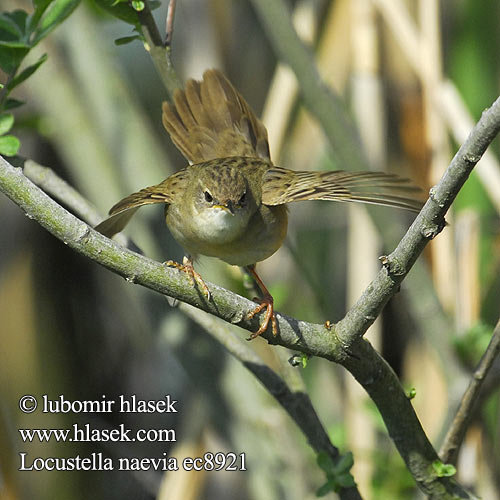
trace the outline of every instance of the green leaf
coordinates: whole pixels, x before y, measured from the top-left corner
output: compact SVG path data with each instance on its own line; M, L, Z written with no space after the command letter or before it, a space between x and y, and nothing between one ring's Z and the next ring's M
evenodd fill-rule
M319 467L326 472L329 473L333 470L334 466L335 465L333 460L330 455L323 451L321 451L317 456L316 460Z
M306 368L308 363L309 357L307 354L302 354L301 359L302 368Z
M16 155L18 151L20 146L20 142L18 138L14 136L10 135L0 136L0 154L6 156L12 156Z
M432 466L434 471L438 477L450 477L455 475L457 471L455 467L451 464L445 464L439 460L435 460L434 462L433 460Z
M12 22L12 26L16 26L19 35L19 39L25 38L27 31L27 24L28 12L19 9L12 12L4 12L3 15L6 19L8 19Z
M33 45L37 44L44 37L59 24L63 22L74 10L80 2L80 0L55 0L46 11L38 24L33 41Z
M8 98L5 102L3 108L5 111L17 108L24 104L26 102L12 98Z
M54 0L33 0L33 5L34 3L35 10L30 19L28 25L28 30L30 34L36 29L41 18L45 12L48 7Z
M325 496L330 493L330 492L335 491L335 487L329 480L328 482L322 485L316 492L316 496L321 497Z
M18 40L22 38L23 34L20 30L15 21L6 13L2 13L0 16L0 40L8 41L9 40Z
M120 46L120 45L124 45L136 40L142 41L142 37L139 35L134 35L130 36L124 37L119 38L114 41L115 45Z
M18 46L12 46L8 45L8 42L0 41L0 67L4 72L8 74L12 74L16 72L22 61L28 52L29 52L30 48L22 45Z
M137 12L127 3L119 2L112 0L94 0L97 5L102 9L111 15L134 26L138 29L140 29Z
M12 127L14 123L14 116L10 113L2 113L4 114L0 114L0 136L6 134Z
M149 3L149 7L151 11L152 11L160 7L161 6L161 2L156 0L151 0Z
M31 65L26 68L7 85L9 92L32 75L40 66L42 64L47 60L47 54L43 54L36 63Z
M131 5L132 3L132 7L138 12L140 12L145 9L145 5L144 1L140 0L132 0Z
M17 48L24 48L29 50L32 46L28 44L27 43L21 40L0 40L0 47Z
M316 495L319 496L323 496L332 491L337 492L341 489L344 488L354 487L356 484L353 477L349 471L354 463L353 456L351 452L342 455L335 461L325 452L320 452L317 456L317 463L326 474L327 478L327 482L317 490Z
M346 472L348 473L341 474L337 476L335 476L335 479L338 485L342 488L347 488L354 487L356 484L354 479L350 472Z
M352 452L349 452L341 456L340 459L336 462L333 469L333 474L338 475L348 473L354 463Z
M415 398L417 393L415 388L411 388L406 391L406 395L409 400L411 400Z

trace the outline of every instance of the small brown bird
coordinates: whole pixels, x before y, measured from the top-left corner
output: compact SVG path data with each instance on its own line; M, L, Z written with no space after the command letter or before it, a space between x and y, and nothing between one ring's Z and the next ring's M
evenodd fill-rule
M172 140L190 164L157 185L148 187L121 200L110 209L110 217L95 227L99 232L110 237L123 229L135 211L144 204L166 203L166 222L173 236L189 254L183 265L171 263L187 272L201 284L208 295L208 290L202 279L193 269L192 263L198 254L216 257L230 264L245 267L253 276L263 295L261 303L250 313L249 318L266 309L264 320L258 330L249 338L255 338L265 331L271 321L273 334L277 335L277 325L273 308L273 298L255 271L255 264L273 255L282 244L287 232L287 203L310 200L352 201L397 207L417 212L423 204L414 197L417 188L398 176L377 172L361 172L353 173L341 171L320 172L294 171L275 166L271 162L266 129L240 94L218 70L206 70L202 81L188 80L184 90L176 90L172 103L163 103L163 123Z

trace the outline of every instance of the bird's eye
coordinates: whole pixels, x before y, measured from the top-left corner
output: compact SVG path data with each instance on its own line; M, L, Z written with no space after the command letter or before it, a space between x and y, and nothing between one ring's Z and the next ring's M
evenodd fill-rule
M245 203L246 199L246 192L244 192L241 197L240 196L239 203L240 205L244 203Z
M208 190L204 191L204 195L206 202L211 203L213 200L213 198L211 194L207 191Z

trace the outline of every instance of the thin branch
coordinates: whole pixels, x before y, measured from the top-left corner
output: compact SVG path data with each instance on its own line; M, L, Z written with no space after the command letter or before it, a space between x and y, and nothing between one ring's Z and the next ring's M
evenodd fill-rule
M500 319L493 332L492 338L475 371L468 387L463 396L455 417L449 430L439 453L442 461L445 463L456 463L460 449L473 413L474 408L484 381L493 363L500 352Z
M306 437L310 445L317 453L324 452L328 454L336 464L342 458L338 450L331 442L306 392L291 390L287 383L262 360L246 343L235 337L231 329L212 316L205 314L200 314L199 310L185 304L181 304L181 309L220 343L254 375L290 416ZM343 488L339 493L340 499L361 499L359 491L355 488Z
M166 20L166 30L165 41L164 46L171 46L173 38L173 32L175 12L176 4L176 0L170 0L168 6Z
M284 62L288 64L297 77L305 104L321 125L331 145L331 149L339 161L339 168L349 170L368 170L368 164L361 148L357 133L354 129L340 99L321 79L313 56L306 46L299 39L290 20L290 13L285 2L281 0L270 2L263 0L252 0L276 52ZM418 282L417 294L411 289L408 295L411 301L412 310L419 312L421 299L423 295L433 311L432 323L449 324L435 296L434 287L427 268L424 262L417 262L415 272L410 278L411 288ZM430 330L430 325L420 322L421 329L443 365L447 367L447 373L451 373L449 381L455 387L464 378L464 372L454 356L445 337L436 338L435 330ZM395 245L404 230L401 224L387 224L386 215L382 212L366 207L377 229L382 236L385 245ZM446 332L451 331L451 325L442 330ZM464 390L461 384L459 394Z
M337 325L337 334L348 347L363 336L367 329L374 321L390 297L396 293L401 283L428 242L440 232L445 224L444 217L451 204L484 152L500 130L500 98L498 98L488 110L484 111L481 118L455 156L438 184L430 190L430 197L397 247L391 254L382 259L383 267L355 305Z
M150 54L156 69L162 81L171 97L176 89L182 87L182 85L172 65L170 54L170 47L165 45L163 42L157 26L151 12L148 1L144 1L144 9L138 13L138 17L146 43L145 47Z
M31 160L17 157L11 164L22 168L25 175L33 182L47 193L67 207L76 215L89 224L93 226L98 224L102 219L102 217L96 208L75 189L48 167L43 166Z

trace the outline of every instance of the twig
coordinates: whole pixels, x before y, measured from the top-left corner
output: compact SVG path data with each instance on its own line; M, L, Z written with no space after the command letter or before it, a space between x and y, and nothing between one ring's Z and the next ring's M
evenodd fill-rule
M180 308L219 342L255 376L292 418L308 440L310 445L317 453L326 452L332 459L336 463L341 457L338 450L331 442L322 424L317 415L308 395L304 392L291 390L285 381L264 362L247 344L236 338L230 329L212 316L205 314L201 314L197 309L182 303ZM341 490L338 495L343 499L360 499L361 497L356 487Z
M170 0L168 6L166 20L166 25L165 44L164 42L165 47L171 46L173 38L173 32L174 20L176 4L176 0Z
M455 417L445 438L439 454L443 463L456 463L461 445L463 441L469 424L472 417L474 407L477 401L483 383L494 361L500 352L500 319L493 332L492 338L475 371L468 387L461 401Z
M97 209L76 190L64 180L57 175L53 170L48 167L43 166L31 160L20 158L18 157L12 160L12 164L22 168L25 175L33 182L42 189L71 210L72 212L92 226L96 225L103 219Z
M145 47L151 55L154 65L171 97L175 90L181 87L182 85L172 65L170 57L170 47L164 44L150 9L148 1L144 1L144 9L138 13L138 17L146 43ZM172 24L173 22L173 13L172 15Z
M498 98L488 110L484 111L481 118L455 156L438 184L431 189L430 197L397 247L390 255L382 259L383 268L365 291L356 304L337 325L337 333L347 346L351 345L359 339L376 318L389 298L395 293L417 258L429 241L435 237L444 227L444 217L451 204L484 152L500 130L500 98Z
M270 2L263 0L252 0L259 14L277 53L288 63L298 79L305 104L320 123L340 161L339 168L357 170L368 170L368 165L361 151L356 132L348 126L344 129L345 120L341 119L345 111L338 97L323 84L316 67L314 58L300 40L295 32L292 24L289 20L289 13L283 0ZM419 285L418 293L411 293L412 309L418 311L420 298L425 295L427 303L433 298L431 306L435 312L433 318L446 325L447 320L435 297L433 285L427 268L423 262L417 262L415 276L410 277L411 282L418 281ZM444 365L452 368L456 375L460 375L463 371L453 356L448 344L436 338L435 334L424 323L421 327ZM397 224L388 224L384 213L367 208L386 245L395 245L403 231L402 227ZM454 376L453 383L463 377ZM452 330L448 326L444 331ZM436 345L435 341L445 345Z

